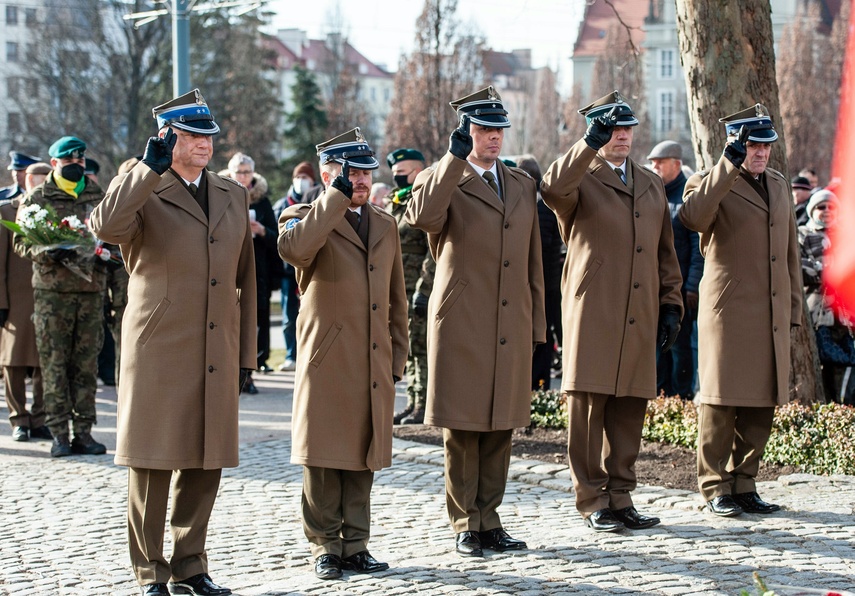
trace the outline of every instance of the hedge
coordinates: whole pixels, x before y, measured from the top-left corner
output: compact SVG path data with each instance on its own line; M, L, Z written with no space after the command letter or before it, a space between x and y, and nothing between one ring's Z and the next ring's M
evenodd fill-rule
M776 408L772 432L765 451L764 460L770 463L795 466L805 473L820 474L842 474L855 475L855 408L836 404L814 404L809 406L793 403ZM642 437L649 442L660 442L695 449L697 441L697 410L693 402L671 397L652 400L648 407ZM567 428L567 415L564 396L557 391L535 391L532 397L532 425L547 428Z

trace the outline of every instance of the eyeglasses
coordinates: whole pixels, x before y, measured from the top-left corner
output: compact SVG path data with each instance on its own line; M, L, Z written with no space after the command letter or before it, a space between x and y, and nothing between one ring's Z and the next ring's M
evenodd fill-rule
M834 206L825 204L821 204L814 207L814 210L822 210L820 211L829 210L834 210L835 208Z
M243 171L239 171L233 172L237 175L251 175L255 172L251 171L245 170Z

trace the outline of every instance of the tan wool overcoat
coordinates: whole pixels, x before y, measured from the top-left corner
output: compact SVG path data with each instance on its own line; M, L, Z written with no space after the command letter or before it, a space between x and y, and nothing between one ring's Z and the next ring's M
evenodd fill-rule
M122 325L121 381L118 391L118 422L116 464L151 469L221 468L238 466L239 368L256 368L256 294L253 246L248 213L249 196L245 188L205 170L209 210L207 218L199 204L171 171L161 177L140 161L128 174L113 179L104 199L91 214L91 228L103 241L120 245L126 268L130 275L127 304Z
M13 232L4 226L0 226L0 309L9 309L8 319L0 331L0 366L17 366L40 367L32 318L34 307L34 297L32 284L33 264L31 260L18 256L13 249ZM15 221L17 212L17 201L7 201L0 203L0 218L9 221Z
M561 234L568 250L562 276L563 374L562 390L651 399L656 396L656 341L660 305L676 304L682 310L681 275L673 243L673 232L668 204L660 177L627 159L628 185L623 183L611 166L581 139L548 168L540 190L545 202L556 214Z
M295 267L302 298L297 325L298 353L293 407L291 463L302 465L356 471L368 470L375 471L391 465L392 425L395 394L394 377L402 378L408 351L407 305L397 224L392 216L368 204L362 206L362 218L368 217L368 242L366 248L344 215L351 201L337 189L329 188L310 205L302 204L289 207L280 215L278 246L280 256Z
M789 402L790 344L790 324L800 324L802 315L802 285L798 242L789 184L780 173L767 169L764 175L769 201L769 205L730 161L723 157L711 171L693 175L687 182L680 217L685 226L700 233L700 248L705 258L704 274L701 281L698 318L700 403L729 406L768 407Z
M523 427L530 424L532 346L546 341L543 273L535 183L524 171L497 163L502 200L466 161L447 153L436 167L421 172L415 180L406 218L411 225L427 232L431 251L437 266L428 311L428 380L425 424L446 428L482 432Z

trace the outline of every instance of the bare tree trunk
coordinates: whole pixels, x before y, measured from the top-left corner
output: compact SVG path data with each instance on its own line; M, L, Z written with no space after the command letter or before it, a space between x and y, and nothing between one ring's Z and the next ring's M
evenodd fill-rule
M777 120L778 142L774 143L770 164L786 176L788 171L783 125L781 126L771 19L770 0L721 0L715 3L704 0L676 0L677 25L681 59L685 75L694 151L699 169L708 169L718 161L725 142L724 128L718 119L759 102L768 108L773 120ZM823 401L824 397L810 318L806 316L800 328L792 333L791 356L793 384L791 388L796 398L804 402Z

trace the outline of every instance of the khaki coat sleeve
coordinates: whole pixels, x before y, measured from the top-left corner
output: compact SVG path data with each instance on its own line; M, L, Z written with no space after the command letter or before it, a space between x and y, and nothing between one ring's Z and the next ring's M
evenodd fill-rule
M390 331L392 343L392 352L393 360L392 365L393 375L403 379L409 351L408 318L408 303L404 278L400 236L395 229L396 251L390 278Z
M579 195L579 190L582 180L597 152L590 148L583 140L579 140L561 157L551 164L544 176L541 186L541 194L547 206L555 212L559 220L570 218L578 205Z
M148 166L141 162L124 176L118 176L111 181L104 199L95 208L90 217L90 227L97 237L105 242L118 245L129 242L143 231L142 209L149 197L160 184L161 177Z
M797 229L796 228L795 215L793 211L790 220L790 225L788 245L788 267L790 279L791 299L791 326L801 326L803 318L804 283L803 281Z
M249 217L246 217L246 227L239 257L235 280L240 304L240 368L255 370L258 365L257 328L257 286L253 237ZM248 213L250 200L248 191L244 187L243 194L245 205L245 212Z
M530 237L529 258L528 268L530 288L532 300L532 344L538 344L546 343L545 292L545 286L543 275L542 255L539 220L535 208Z
M458 158L450 153L446 153L439 162L436 168L424 170L417 176L413 186L413 196L408 205L405 217L407 223L430 234L437 234L441 232L445 225L452 196L457 188L466 166L466 160Z
M664 209L663 214L663 220L659 237L658 252L660 299L660 305L669 304L677 305L680 309L680 315L681 321L685 312L681 290L683 282L679 263L674 246L673 233L673 227L669 209Z
M329 187L313 202L311 207L297 224L290 222L299 211L299 206L290 207L283 212L279 220L278 252L281 258L296 267L305 268L311 266L318 253L325 244L330 233L342 219L350 203L350 199L335 188Z
M708 233L712 228L716 220L720 203L730 191L739 175L739 170L723 155L707 176L697 173L690 177L685 186L683 198L684 204L679 213L680 220L688 229L701 233Z

